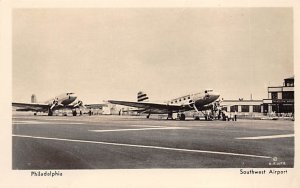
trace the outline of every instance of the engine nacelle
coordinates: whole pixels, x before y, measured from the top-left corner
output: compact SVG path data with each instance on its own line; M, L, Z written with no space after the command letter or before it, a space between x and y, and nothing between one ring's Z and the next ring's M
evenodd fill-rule
M82 101L78 101L77 104L74 105L75 108L83 106L83 102Z
M190 100L185 104L183 105L186 106L187 106L191 108L194 108L195 102L196 101Z

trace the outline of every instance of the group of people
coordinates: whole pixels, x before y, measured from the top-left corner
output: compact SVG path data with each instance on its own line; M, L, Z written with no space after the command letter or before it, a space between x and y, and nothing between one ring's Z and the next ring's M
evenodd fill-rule
M221 114L223 122L224 121L228 121L232 120L233 121L237 121L237 112L236 111L234 112L230 112L222 111Z
M216 119L226 121L231 121L229 120L236 121L237 121L237 114L236 110L235 112L228 112L224 110L220 110L213 113L209 112L209 111L205 113L205 120L211 120Z

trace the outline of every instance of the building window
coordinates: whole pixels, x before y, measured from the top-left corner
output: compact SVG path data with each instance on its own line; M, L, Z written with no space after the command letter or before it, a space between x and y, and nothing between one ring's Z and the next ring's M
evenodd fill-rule
M294 80L292 79L288 79L286 80L285 81L285 86L288 87L294 87Z
M282 105L281 112L284 113L294 113L294 105L290 105L288 104L286 105Z
M261 112L261 106L259 105L253 105L253 112Z
M232 112L236 112L234 111L238 112L238 106L236 105L232 106L230 108L231 113Z
M241 108L242 112L249 112L249 105L241 105Z
M278 99L278 93L276 92L272 92L271 95L271 99Z
M294 92L292 91L286 91L282 93L282 99L294 99Z

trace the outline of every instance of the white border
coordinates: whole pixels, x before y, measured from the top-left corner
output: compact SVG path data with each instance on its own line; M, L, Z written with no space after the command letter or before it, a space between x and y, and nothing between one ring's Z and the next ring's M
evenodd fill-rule
M294 54L296 85L299 73L299 38L299 20L300 16L299 12L299 1L283 0L274 1L274 0L222 0L217 1L203 0L198 1L194 0L182 0L146 1L148 0L104 1L92 0L88 1L82 0L45 1L32 0L22 1L0 1L1 18L0 43L1 41L0 62L0 118L1 122L0 131L0 146L1 150L0 155L0 187L176 187L265 187L300 187L299 178L299 139L295 136L296 153L295 169L288 169L288 175L239 175L239 169L178 169L171 170L167 169L137 170L62 170L63 177L30 177L30 171L13 171L12 168L11 147L12 149L11 110L12 57L11 26L11 12L13 8L74 8L137 7L244 7L294 7ZM296 109L295 134L297 135L299 131L298 114L298 109ZM298 90L296 86L296 103L295 106L298 107Z

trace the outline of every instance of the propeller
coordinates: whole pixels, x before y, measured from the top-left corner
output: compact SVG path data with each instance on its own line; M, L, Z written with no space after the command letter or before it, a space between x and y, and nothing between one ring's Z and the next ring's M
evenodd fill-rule
M83 102L79 100L77 103L77 104L74 105L75 108L80 107L86 108L86 107L83 103Z
M200 112L199 111L196 106L195 103L195 101L191 100L190 100L188 104L189 107L194 108L196 112Z
M55 106L57 106L58 102L58 100L56 99L54 99L50 108L51 111Z
M222 100L218 100L214 102L213 105L213 110L221 110L222 108L221 104Z
M199 111L196 106L194 102L193 104L193 108L194 108L196 112L200 112Z

